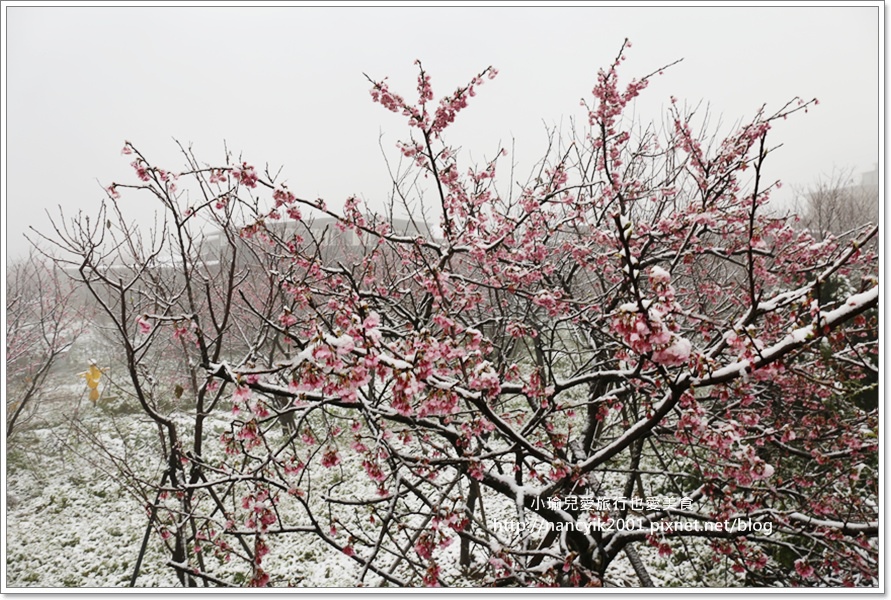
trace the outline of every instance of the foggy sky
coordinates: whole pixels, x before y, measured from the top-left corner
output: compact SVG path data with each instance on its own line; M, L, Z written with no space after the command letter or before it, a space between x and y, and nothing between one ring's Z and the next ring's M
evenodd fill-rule
M201 162L222 163L225 145L250 163L279 169L293 192L305 197L322 197L335 207L353 193L379 206L391 187L380 146L393 158L395 141L408 138L405 119L372 103L364 73L378 80L388 76L391 88L412 101L416 96L414 59L422 59L438 99L492 64L501 74L481 87L468 109L460 114L447 139L477 162L516 142L515 158L527 171L546 148L546 127L584 116L579 100L590 96L598 68L609 66L627 36L633 43L621 73L626 82L678 59L685 59L654 80L635 107L644 120L659 118L672 95L691 104L707 103L714 120L728 125L752 116L763 103L771 113L796 96L820 99L818 108L776 125L770 136L784 147L767 163L768 177L783 179L787 189L812 183L836 169L851 168L857 176L879 162L879 7L873 6L771 8L589 7L555 8L93 8L5 7L6 83L4 196L7 252L13 257L26 251L22 233L30 226L49 231L45 213L95 212L109 183L135 180L128 158L119 152L127 139L159 166L178 170L183 163L173 139L190 144ZM144 199L126 207L133 218L149 221L153 206Z

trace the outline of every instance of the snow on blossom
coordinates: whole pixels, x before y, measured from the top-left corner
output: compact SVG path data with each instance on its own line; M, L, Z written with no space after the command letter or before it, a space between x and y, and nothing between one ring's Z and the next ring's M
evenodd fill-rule
M670 274L664 269L657 265L650 268L649 276L650 282L657 283L662 283L666 284L670 282L671 278Z
M486 391L492 396L497 396L501 390L500 379L497 373L488 361L483 361L475 367L473 376L470 382L470 388L476 390Z
M347 334L344 334L337 337L331 336L326 336L325 340L329 345L333 347L338 355L343 355L348 354L355 349L355 341L353 337Z
M363 328L367 331L374 329L380 326L381 321L380 316L377 312L372 311L368 315L363 322Z
M241 166L233 169L231 173L234 179L240 182L247 187L252 188L256 188L258 181L258 176L254 167L249 165L244 161Z
M562 305L560 301L562 298L562 291L560 290L553 291L547 290L542 290L532 297L532 302L537 305L547 309L549 316L555 316L559 315L562 308Z
M671 344L663 349L655 351L652 356L653 361L668 367L677 366L684 364L688 361L692 350L692 345L690 341L682 337L674 336Z

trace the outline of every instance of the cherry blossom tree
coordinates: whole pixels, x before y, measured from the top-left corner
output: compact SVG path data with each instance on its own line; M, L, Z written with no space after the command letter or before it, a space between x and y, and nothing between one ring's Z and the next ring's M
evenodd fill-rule
M47 379L54 368L66 354L83 329L85 316L81 310L75 288L52 263L35 250L26 259L15 262L7 269L6 304L6 435L8 440L17 429L39 413L41 401L45 396Z
M513 187L500 176L504 150L481 165L466 165L444 136L495 70L489 67L437 103L429 75L418 62L417 101L409 102L383 81L372 81L371 99L408 122L388 210L379 215L353 197L338 211L319 199L305 198L240 157L205 166L186 148L181 172L159 168L130 142L123 148L137 175L132 183L112 183L101 223L131 197L153 197L166 215L149 244L123 222L113 230L82 219L59 233L83 280L116 327L136 401L163 433L163 466L147 511L185 585L282 585L290 582L282 561L290 539L308 536L347 558L357 585L611 585L611 568L627 559L643 585L653 584L654 566L679 557L690 565L691 585L711 585L718 556L737 585L875 585L878 579L877 410L852 401L852 393L876 365L877 259L866 245L878 232L866 223L845 239L820 240L766 209L777 183L763 177L772 127L817 103L795 100L771 113L765 108L723 139L694 135L698 116L673 99L662 125L635 122L629 107L657 73L622 84L619 74L627 43L613 64L599 73L585 111L585 126L555 136L527 183ZM830 278L846 278L845 292L827 301L819 291ZM169 382L158 376L160 358L180 357ZM410 216L408 229L393 218L400 208ZM161 399L174 395L181 403L163 410ZM187 393L174 394L177 378L187 381Z

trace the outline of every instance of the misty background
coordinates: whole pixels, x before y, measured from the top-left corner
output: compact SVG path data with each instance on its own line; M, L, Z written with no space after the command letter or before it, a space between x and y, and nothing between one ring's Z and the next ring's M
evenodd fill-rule
M838 170L850 170L855 180L878 165L880 139L880 7L870 6L775 8L770 7L352 8L5 7L6 62L4 199L7 262L27 253L29 227L50 234L49 215L95 214L110 182L135 182L130 157L119 154L126 139L157 166L178 172L184 164L174 139L191 146L200 162L224 163L224 147L261 169L267 165L300 197L323 197L333 207L354 194L381 209L392 187L383 156L397 157L396 141L409 138L406 119L372 103L367 77L388 80L393 91L414 102L418 58L431 76L436 101L492 64L500 76L484 85L447 134L447 141L478 163L513 145L514 180L523 181L547 147L547 127L568 128L572 119L585 119L579 100L590 99L598 68L609 67L627 36L633 45L619 74L625 83L679 59L684 60L653 80L634 108L642 121L661 120L671 95L691 106L708 106L712 126L723 130L754 115L764 103L770 115L796 96L819 99L820 106L775 125L768 140L783 147L766 162L766 177L784 181L780 200ZM145 196L123 195L128 218L151 224L154 208Z

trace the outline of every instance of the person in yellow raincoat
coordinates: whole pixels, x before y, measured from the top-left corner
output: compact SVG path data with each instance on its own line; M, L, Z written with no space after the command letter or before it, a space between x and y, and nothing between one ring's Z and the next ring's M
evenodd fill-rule
M90 401L95 405L100 396L98 387L102 372L98 367L94 361L90 361L90 365L87 371L78 374L85 379L87 387L90 391L89 396Z

